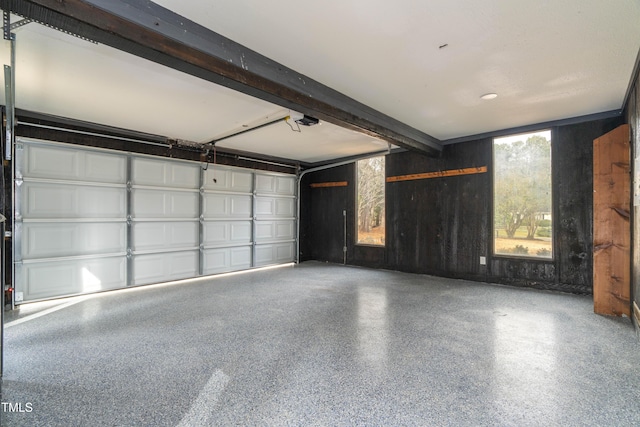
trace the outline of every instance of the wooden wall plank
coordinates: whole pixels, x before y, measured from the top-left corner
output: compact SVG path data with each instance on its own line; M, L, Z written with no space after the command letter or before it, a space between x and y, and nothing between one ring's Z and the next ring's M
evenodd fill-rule
M340 187L344 187L348 186L348 182L346 181L339 181L337 182L330 182L314 183L310 184L311 189L312 188L329 188Z
M473 174L486 173L488 168L485 165L480 167L476 167L456 169L432 172L413 174L397 176L391 176L386 178L386 182L394 182L414 180L456 176Z
M630 178L629 125L623 125L594 140L593 159L593 207L593 239L594 255L593 266L594 288L594 311L599 314L612 315L630 315L630 243Z

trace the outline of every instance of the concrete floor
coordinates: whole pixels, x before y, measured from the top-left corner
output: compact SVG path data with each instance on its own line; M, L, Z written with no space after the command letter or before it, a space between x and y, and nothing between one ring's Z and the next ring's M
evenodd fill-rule
M100 426L319 425L529 426L640 425L640 347L629 320L608 318L592 314L592 298L385 271L379 271L309 262L296 266L168 286L143 288L45 304L25 305L6 317L4 378L2 384L2 426Z

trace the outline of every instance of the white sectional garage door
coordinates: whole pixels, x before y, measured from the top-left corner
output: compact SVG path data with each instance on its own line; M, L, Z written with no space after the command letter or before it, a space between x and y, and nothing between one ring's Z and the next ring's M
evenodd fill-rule
M37 300L247 269L254 267L292 262L295 258L295 176L211 165L205 169L198 163L87 148L20 138L16 147L16 160L14 250L14 277L17 303Z
M196 164L181 162L170 162L159 159L131 157L131 190L130 203L132 264L132 284L137 285L194 277L199 274L198 262L199 256L199 205L200 167Z
M212 168L206 170L203 178L202 207L202 242L203 246L202 273L206 275L230 271L247 269L252 266L253 234L253 173L248 170Z
M295 258L295 181L287 177L261 174L257 173L255 179L255 262L257 266L261 266L287 262Z

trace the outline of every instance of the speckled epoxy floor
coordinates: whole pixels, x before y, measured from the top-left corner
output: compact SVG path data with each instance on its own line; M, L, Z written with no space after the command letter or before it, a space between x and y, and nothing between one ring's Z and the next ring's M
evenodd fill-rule
M15 404L1 412L2 426L100 426L319 425L530 426L640 425L640 347L629 320L606 318L592 314L592 298L401 273L313 263L171 286L146 288L37 305L26 305L6 316L4 376L2 386L2 402Z

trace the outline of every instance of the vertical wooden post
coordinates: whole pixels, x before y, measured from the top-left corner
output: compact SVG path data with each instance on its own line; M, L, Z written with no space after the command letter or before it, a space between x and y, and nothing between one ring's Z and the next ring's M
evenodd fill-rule
M594 250L593 269L594 311L599 314L612 315L630 315L630 190L630 148L629 125L625 124L594 140L593 153L593 246Z

